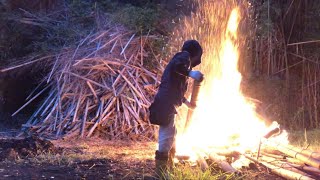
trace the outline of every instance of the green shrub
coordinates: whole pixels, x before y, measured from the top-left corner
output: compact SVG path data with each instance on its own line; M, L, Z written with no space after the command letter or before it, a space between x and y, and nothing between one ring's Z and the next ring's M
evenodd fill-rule
M146 33L146 32L155 30L155 26L157 22L159 15L156 9L147 7L138 7L130 5L126 5L126 6L122 8L118 11L115 14L113 18L114 22L118 22L135 31L138 32Z

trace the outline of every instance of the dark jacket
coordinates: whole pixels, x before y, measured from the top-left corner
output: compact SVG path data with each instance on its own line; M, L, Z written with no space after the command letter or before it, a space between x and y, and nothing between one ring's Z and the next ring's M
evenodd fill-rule
M161 79L161 83L157 93L154 100L149 109L150 111L150 122L153 124L163 125L167 124L167 120L170 115L177 113L175 107L181 106L183 102L185 93L187 89L187 84L188 74L191 69L190 64L190 55L187 51L183 51L176 54L168 64L166 67Z

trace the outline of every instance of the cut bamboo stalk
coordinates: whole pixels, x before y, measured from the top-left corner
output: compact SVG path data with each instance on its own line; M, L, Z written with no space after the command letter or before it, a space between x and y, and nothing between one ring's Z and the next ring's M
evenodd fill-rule
M75 122L77 117L78 111L80 104L80 103L82 99L82 88L81 88L77 103L73 118L72 122Z
M59 111L58 110L54 112L56 112L56 114L55 119L53 125L52 126L52 130L55 131L58 119L59 113ZM59 101L57 107L58 105L58 109L59 109Z
M46 90L51 86L48 86L46 87L37 94L32 98L28 101L21 107L10 116L14 116L18 113L23 109L35 99L39 96Z
M203 156L199 153L197 153L197 162L199 165L201 170L204 172L209 169L209 167L206 161Z
M224 172L229 173L234 173L239 172L235 169L226 161L225 160L222 156L220 156L213 152L212 151L209 155L209 158L216 163L217 163L217 164Z
M128 111L125 106L125 102L126 101L122 100L122 105L124 113L122 114L124 114L124 118L126 121L128 126L131 126L130 119L130 117Z
M264 152L260 153L265 156L266 156L278 159L286 159L286 157L284 156L272 154Z
M286 160L287 162L299 165L305 165L305 163L295 158L287 157Z
M89 35L88 35L83 39L81 40L73 54L71 60L74 60L75 57L81 45L82 46L83 45L85 41L87 41L89 37L90 37L92 32L90 32Z
M95 91L89 81L86 81L87 84L92 93L97 100L98 98L98 97Z
M114 113L115 109L111 109L108 114L105 115L105 118L104 116L100 122L101 123L105 123L106 120L111 117L112 114Z
M119 40L116 40L109 52L112 53L114 49L115 48L118 41Z
M129 71L127 71L130 77L132 77L133 81L134 83L135 81L136 86L135 86L137 90L139 90L140 93L143 98L141 99L146 102L147 102L147 101L146 97L145 97L143 92L140 87L138 83L135 79L131 74Z
M143 97L140 93L132 84L120 71L118 71L119 73L128 84L135 92L139 97L140 98L144 99L143 98Z
M104 104L104 99L102 99L99 104L98 108L96 112L95 118L98 118L100 114L100 112Z
M85 111L83 118L81 129L81 136L83 139L84 135L86 122L86 121L88 113L89 101L87 101Z
M309 173L313 174L311 175L316 175L316 176L320 177L320 170L316 168L309 166L304 165L300 165L289 163L288 163L289 165L296 168L306 172Z
M110 90L110 88L99 83L87 78L81 76L73 73L71 72L65 72L63 73L67 73L74 76L84 80L87 81L91 82L91 83L103 88Z
M117 36L106 43L102 46L91 53L84 58L89 58L91 56L95 54L102 49L106 47L115 40L119 38L121 35L119 35Z
M18 68L31 64L44 60L46 60L51 57L54 57L50 55L51 56L47 56L40 58L39 58L35 60L29 61L25 63L20 64L15 66L12 66L8 68L1 69L0 72L4 72L12 70Z
M130 38L126 45L125 46L122 50L120 54L121 55L123 55L128 46L134 37L135 35L134 33Z
M60 89L60 87L59 82L55 82L57 83L57 91L58 95L57 96L58 104L57 113L59 116L58 118L57 116L57 121L60 120L60 122L63 118L62 107L62 98L63 100L62 96L62 92L61 89L64 89L65 85L65 83L64 81L62 85ZM54 129L55 131L55 126Z
M279 176L286 178L286 179L295 180L299 179L300 180L316 180L308 176L295 172L291 171L292 170L285 169L281 167L276 166L269 163L263 162L260 163L264 165L264 166L270 169L272 173L277 174Z
M216 153L217 155L221 156L230 157L234 157L236 158L240 156L241 154L239 152L232 150L221 148L213 148L215 149L210 149L211 151Z
M309 157L319 160L320 160L320 153L311 151L311 150L306 149L302 149L295 147L291 145L281 145L283 146L294 151L301 153L301 154L306 156Z
M110 32L111 29L109 29L105 31L100 34L95 38L89 41L87 44L88 45L103 37L109 32Z
M43 103L38 109L38 110L33 113L33 114L28 120L25 124L29 124L33 121L32 120L36 121L37 120L37 116L40 112L47 104L47 103L55 92L56 91L52 91ZM21 129L24 130L24 129L25 128ZM36 119L33 119L34 118Z
M27 97L25 100L29 100L27 99L31 98L35 91L39 89L41 85L46 81L42 80L32 91Z
M307 176L304 176L298 173L293 172L271 164L265 162L261 162L247 155L243 154L245 157L254 162L260 164L269 169L270 169L271 172L279 176L287 179L294 180L298 179L301 180L314 180L314 179Z
M268 148L262 149L262 153L263 152L276 155L283 156L283 153L281 152L275 148L271 147L266 147Z
M115 101L116 98L113 98L111 102L109 104L104 112L103 112L98 121L95 122L95 123L89 131L87 137L90 137L94 131L96 127L97 127L100 122L101 119L105 116L106 112L110 111L109 110L112 106Z
M280 162L278 163L270 163L276 166L280 167L293 172L300 174L303 176L309 177L311 176L307 173L296 168L292 166L287 163L282 162L282 163Z
M106 116L105 115L110 109L113 105L116 99L116 97L113 97L109 104L107 106L105 110L103 111L101 116L104 117L102 116Z
M299 152L292 150L294 149L289 149L286 147L280 144L272 143L274 142L267 141L267 144L277 149L283 153L284 153L301 161L307 164L316 168L320 169L320 161L317 161L317 160L310 157L308 157L304 155Z
M57 65L58 61L60 57L60 53L56 58L56 59L51 71L47 80L47 83L49 83L51 79L53 73Z
M118 96L122 93L125 88L127 84L128 83L124 82L122 87L116 92L116 96Z
M56 137L58 137L60 135L62 127L63 127L63 124L66 120L67 122L67 120L70 116L72 112L73 107L72 109L71 107L67 114L65 118L62 120L60 122L58 126L58 130L56 132Z

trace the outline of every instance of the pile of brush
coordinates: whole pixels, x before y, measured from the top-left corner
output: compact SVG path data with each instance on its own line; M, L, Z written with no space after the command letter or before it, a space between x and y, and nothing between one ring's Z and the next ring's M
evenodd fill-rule
M133 138L142 137L153 138L154 134L154 128L148 121L148 108L152 101L158 81L159 77L156 73L146 69L144 66L146 59L153 59L153 63L157 63L157 56L150 51L144 49L152 47L148 44L154 36L147 35L138 37L134 34L119 28L113 28L94 34L90 34L81 41L75 49L66 49L54 58L51 70L39 87L45 87L41 90L36 90L29 98L25 105L16 111L13 116L35 99L42 94L48 94L43 102L23 127L24 129L43 136L50 136L55 135L56 137L78 135L82 137L91 137L98 129L111 138Z

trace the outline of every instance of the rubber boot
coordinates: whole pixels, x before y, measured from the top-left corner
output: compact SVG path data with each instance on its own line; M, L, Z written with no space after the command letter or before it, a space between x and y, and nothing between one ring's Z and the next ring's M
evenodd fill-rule
M174 159L176 151L175 147L172 147L170 151L169 152L168 163L168 167L170 171L172 171L174 167Z
M167 152L162 152L156 151L155 156L155 162L156 168L155 170L157 178L162 179L167 179L166 176L167 178L168 170L168 165L169 155L168 157L169 153Z

